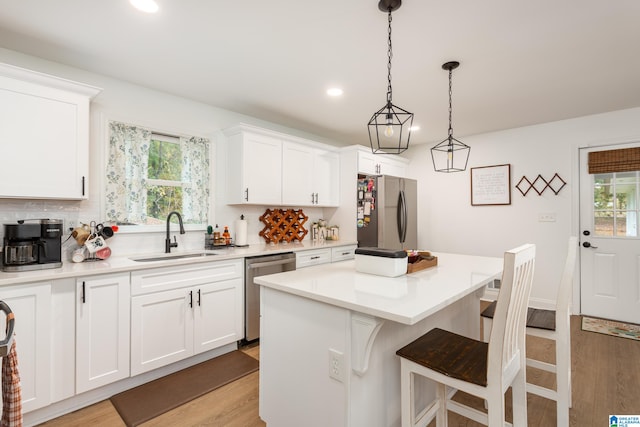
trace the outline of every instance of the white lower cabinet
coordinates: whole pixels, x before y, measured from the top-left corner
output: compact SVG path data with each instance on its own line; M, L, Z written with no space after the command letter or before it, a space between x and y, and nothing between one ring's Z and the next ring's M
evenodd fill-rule
M243 259L202 264L147 270L132 273L133 296L131 300L131 333L133 337L131 347L131 375L137 375L178 361L202 352L235 342L243 338Z
M345 260L354 259L356 246L357 245L347 245L314 249L307 250L303 250L296 252L296 268L298 269L311 266L341 261Z
M16 350L19 362L18 367L21 379L22 409L24 413L46 406L50 403L50 391L51 383L50 366L51 354L50 335L51 313L51 283L46 281L38 283L0 288L0 299L8 304L15 316L15 334ZM5 322L5 316L1 316L0 327L4 331L6 327Z
M193 317L190 306L193 295L193 289L179 289L132 297L132 319L131 334L136 339L132 342L131 355L131 367L132 375L136 375L183 359L193 354Z
M333 247L331 250L331 262L336 262L346 260L355 259L355 249L358 247L355 245L346 245L348 246Z
M130 331L130 273L103 275L76 279L76 393L80 393L129 377Z
M331 261L331 248L323 248L321 249L315 249L300 251L296 252L296 269L318 265L332 262Z
M243 282L241 278L209 284L198 287L196 301L194 305L194 355L209 350L243 339L243 322L242 318L243 308Z

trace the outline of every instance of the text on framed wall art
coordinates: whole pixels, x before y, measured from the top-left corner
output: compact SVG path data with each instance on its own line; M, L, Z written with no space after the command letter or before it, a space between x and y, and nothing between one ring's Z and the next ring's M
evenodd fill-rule
M510 171L510 164L471 168L471 206L490 205L507 205L511 204L511 189L510 184L511 180Z

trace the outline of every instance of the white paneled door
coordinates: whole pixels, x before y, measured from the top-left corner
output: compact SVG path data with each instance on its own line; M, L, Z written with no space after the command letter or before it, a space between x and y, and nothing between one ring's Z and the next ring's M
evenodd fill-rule
M639 235L640 197L640 171L633 171L598 173L588 173L589 152L640 147L639 143L620 146L596 147L580 149L580 283L581 313L586 315L640 324L640 239Z

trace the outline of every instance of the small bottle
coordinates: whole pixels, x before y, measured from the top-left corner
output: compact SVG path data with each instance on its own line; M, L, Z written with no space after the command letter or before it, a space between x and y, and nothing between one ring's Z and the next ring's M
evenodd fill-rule
M214 245L219 244L221 239L220 230L219 232L218 224L216 224L213 233L213 237Z
M228 229L228 226L225 226L222 235L224 239L226 245L229 245L231 240L231 236Z

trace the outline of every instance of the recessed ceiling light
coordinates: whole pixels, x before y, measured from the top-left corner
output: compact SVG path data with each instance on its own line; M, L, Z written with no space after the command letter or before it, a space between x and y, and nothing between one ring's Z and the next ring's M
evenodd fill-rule
M341 88L337 88L331 88L327 90L327 93L329 96L336 97L343 95L343 91Z
M159 9L159 7L157 3L153 0L130 0L130 3L137 9L144 12L149 13L156 13Z

